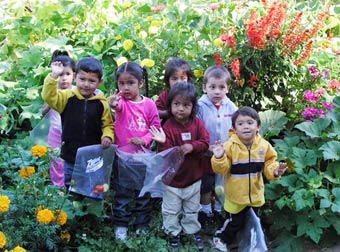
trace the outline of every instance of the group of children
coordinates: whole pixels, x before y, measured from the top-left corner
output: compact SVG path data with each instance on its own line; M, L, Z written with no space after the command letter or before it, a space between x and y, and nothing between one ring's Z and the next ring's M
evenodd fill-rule
M97 88L102 81L102 66L95 58L82 58L75 67L63 58L70 58L67 53L58 51L52 58L51 68L52 72L45 78L42 94L44 100L50 108L60 114L61 124L59 128L61 136L61 157L64 161L63 167L50 166L51 180L55 185L62 186L52 175L64 171L64 187L69 187L75 162L76 152L79 147L101 143L104 149L115 143L121 151L132 153L139 153L151 148L152 141L157 141L157 152L178 146L184 156L184 162L170 183L164 185L162 204L163 230L168 235L170 248L177 249L180 245L180 236L184 234L192 237L201 251L203 247L203 241L200 235L201 228L206 228L210 222L218 217L221 229L214 234L214 247L221 251L228 251L228 245L234 242L235 234L244 226L245 216L249 208L257 209L264 204L264 189L262 171L268 179L277 179L286 171L286 164L276 162L277 155L272 146L258 134L260 126L260 120L256 111L248 107L237 109L234 103L227 97L230 74L224 66L211 66L205 71L202 88L204 93L199 99L190 66L185 60L177 58L171 59L166 65L164 79L167 89L160 94L156 102L140 94L141 88L148 83L148 74L145 68L133 62L126 62L115 69L116 90L111 92L108 99ZM119 172L122 167L117 159L113 166L113 184L114 196L112 208L113 212L114 233L117 240L125 240L132 220L137 235L147 232L151 218L151 195L147 193L140 197L138 189L127 186L119 178ZM218 201L214 195L216 172L224 177L225 202ZM231 127L234 131L229 139L228 132ZM227 214L222 218L222 205ZM76 87L70 87L73 79Z

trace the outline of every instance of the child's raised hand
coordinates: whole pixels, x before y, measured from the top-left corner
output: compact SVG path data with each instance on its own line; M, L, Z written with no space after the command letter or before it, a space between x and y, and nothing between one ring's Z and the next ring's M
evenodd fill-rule
M193 151L193 147L192 144L187 144L189 143L185 144L184 144L180 146L181 151L183 155L185 155L192 152Z
M101 141L101 145L103 149L105 149L109 147L112 143L112 140L108 137L104 137Z
M274 176L277 177L278 177L284 174L287 169L287 164L285 162L281 162L280 161L279 166L278 168L274 170Z
M224 155L224 149L222 144L221 144L219 140L214 143L216 144L211 145L209 148L213 153L215 157L215 158L219 159L220 158Z
M164 143L166 140L166 136L162 128L157 129L155 126L151 126L149 130L149 131L151 134L152 135L152 139L160 143Z
M112 90L110 91L109 104L111 108L115 108L118 104L119 101L121 97L121 92L117 89L113 92Z
M63 62L57 61L51 63L51 71L52 69L51 77L54 79L58 79L58 78L62 73L64 69L64 67L62 63Z

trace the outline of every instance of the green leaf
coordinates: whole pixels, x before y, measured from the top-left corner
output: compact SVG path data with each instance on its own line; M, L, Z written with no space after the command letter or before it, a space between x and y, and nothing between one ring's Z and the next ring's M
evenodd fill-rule
M320 147L320 150L323 150L323 155L325 160L329 160L330 159L335 160L339 160L340 158L340 142L338 141L331 141L326 143Z
M295 166L295 169L303 169L310 166L314 166L316 163L316 154L314 151L310 150L306 150L301 148L295 147L293 147L293 154L294 158L292 160Z
M316 119L315 121L311 122L304 122L297 125L294 127L305 133L306 135L311 137L312 138L316 138L321 137L322 134L325 129L330 125L331 121L330 119L326 118L322 119Z
M288 120L285 116L285 113L281 111L268 110L263 112L259 112L259 114L261 121L261 125L260 134L263 136L267 136L269 137L278 135L280 132L285 126Z
M291 198L293 199L295 203L295 207L297 211L299 211L307 207L308 207L312 208L314 205L314 197L313 193L310 192L305 189L300 189L302 190L297 190L292 196Z

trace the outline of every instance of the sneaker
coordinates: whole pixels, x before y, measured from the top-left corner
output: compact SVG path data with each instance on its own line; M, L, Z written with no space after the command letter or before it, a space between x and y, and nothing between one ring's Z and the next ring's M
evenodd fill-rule
M192 237L196 244L196 247L197 245L199 251L203 251L204 247L204 243L202 237L197 233L195 234L193 234Z
M125 241L127 238L127 229L128 231L127 227L117 226L114 229L115 239L118 240Z
M219 237L213 237L213 244L214 248L218 250L218 251L222 251L227 252L229 251L226 244L223 242L222 241Z
M199 212L199 221L202 227L202 230L204 234L209 235L213 235L214 233L214 217L212 213L208 214L207 214L203 212Z
M180 239L179 235L175 236L170 236L169 240L169 244L171 248L172 249L176 250L179 249L180 245Z

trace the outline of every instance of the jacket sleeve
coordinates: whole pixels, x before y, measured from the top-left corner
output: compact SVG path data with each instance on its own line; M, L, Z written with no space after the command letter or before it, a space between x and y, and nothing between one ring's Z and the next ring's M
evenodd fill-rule
M269 180L275 180L279 179L279 177L275 177L274 174L274 170L279 167L279 163L277 161L277 154L275 150L272 146L272 145L268 143L267 150L265 158L264 169L264 173L265 177Z
M109 105L107 101L102 101L103 107L104 105L104 110L102 116L102 139L105 137L109 137L112 141L113 143L114 139L114 124L112 118L110 109Z
M52 78L51 78L49 74L45 79L42 91L42 96L43 100L47 103L49 107L55 110L60 113L62 113L66 105L67 101L70 96L71 92L70 90L58 90L57 86L59 81Z
M203 153L207 151L209 147L209 134L207 130L205 128L202 122L198 119L197 118L198 125L198 129L197 129L199 133L198 135L199 137L200 138L192 142L193 150L194 153Z
M225 176L229 171L231 167L231 156L230 145L228 141L223 145L224 149L224 154L221 158L217 159L214 155L211 160L212 168L212 169L214 172L215 173L221 174Z

